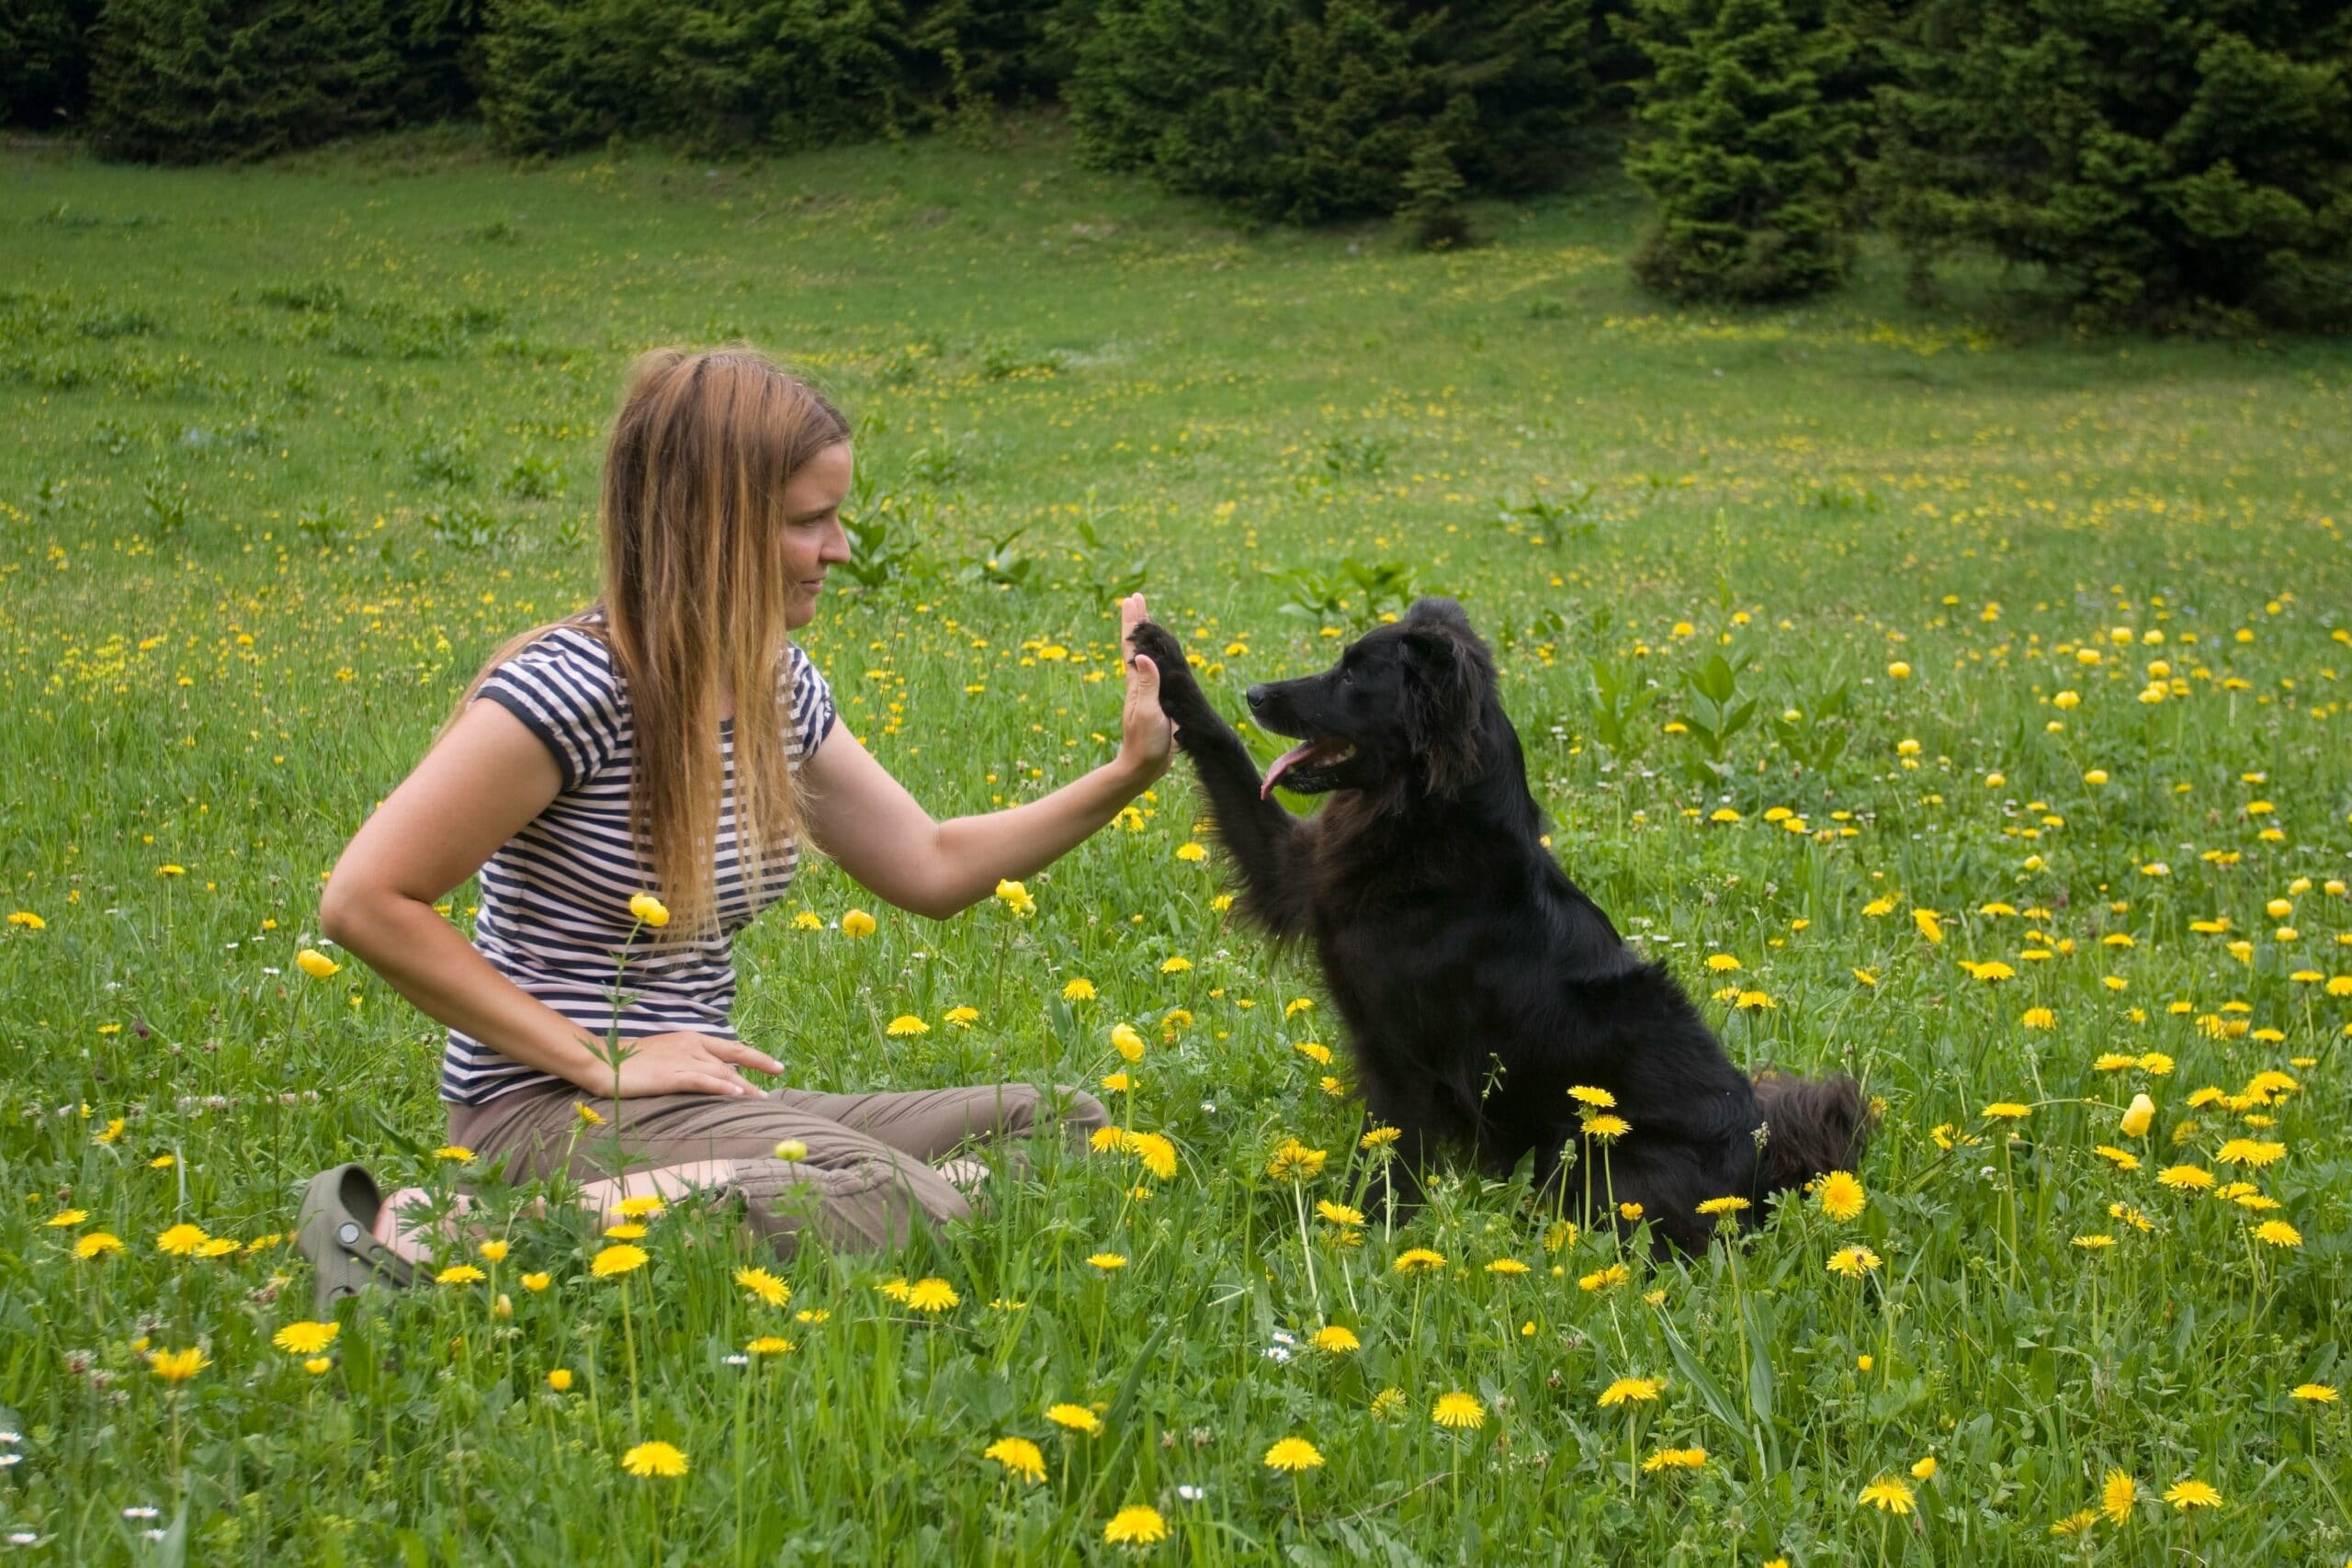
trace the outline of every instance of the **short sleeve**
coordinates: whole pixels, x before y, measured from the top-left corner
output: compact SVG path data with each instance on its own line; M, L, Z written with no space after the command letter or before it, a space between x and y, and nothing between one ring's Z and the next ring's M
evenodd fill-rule
M829 682L803 650L794 644L791 648L791 682L790 697L794 740L793 761L813 755L833 727L837 715Z
M476 700L492 701L514 715L548 749L558 762L567 792L594 775L616 750L623 726L623 698L608 650L599 639L571 627L560 627L494 668L476 692Z

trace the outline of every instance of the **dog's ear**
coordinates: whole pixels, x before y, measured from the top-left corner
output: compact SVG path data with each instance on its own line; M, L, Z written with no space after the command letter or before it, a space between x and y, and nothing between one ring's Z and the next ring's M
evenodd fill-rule
M1403 716L1408 742L1423 762L1430 793L1451 799L1485 773L1484 713L1494 678L1490 658L1458 604L1450 599L1426 598L1417 602L1404 618L1407 681Z

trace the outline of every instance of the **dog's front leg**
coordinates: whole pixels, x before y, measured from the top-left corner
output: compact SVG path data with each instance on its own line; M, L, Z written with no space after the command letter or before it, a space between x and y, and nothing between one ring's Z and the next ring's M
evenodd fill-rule
M1306 929L1306 881L1299 867L1304 824L1276 802L1261 795L1259 771L1241 738L1205 699L1179 645L1165 629L1148 620L1134 628L1135 651L1151 659L1159 670L1161 708L1177 728L1176 742L1190 759L1208 800L1210 817L1217 836L1237 865L1245 911L1275 934L1295 934Z

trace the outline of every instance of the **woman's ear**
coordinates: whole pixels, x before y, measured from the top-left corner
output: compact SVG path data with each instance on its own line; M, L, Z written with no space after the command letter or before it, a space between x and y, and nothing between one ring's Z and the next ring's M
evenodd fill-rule
M1409 743L1421 759L1430 794L1450 799L1482 777L1486 770L1485 710L1493 682L1491 660L1457 604L1449 600L1422 600L1407 615L1404 724Z

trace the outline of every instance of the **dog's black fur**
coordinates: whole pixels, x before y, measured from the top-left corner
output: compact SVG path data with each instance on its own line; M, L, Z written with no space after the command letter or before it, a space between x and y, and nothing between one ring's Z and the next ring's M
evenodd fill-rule
M1216 830L1238 871L1241 908L1275 937L1309 937L1351 1035L1357 1078L1371 1113L1399 1130L1395 1194L1411 1201L1427 1162L1450 1151L1503 1175L1532 1149L1537 1190L1550 1198L1563 1180L1564 1149L1581 1135L1571 1085L1605 1089L1632 1129L1607 1150L1605 1183L1595 1149L1582 1187L1594 1208L1635 1201L1663 1238L1701 1249L1714 1224L1696 1205L1724 1195L1749 1199L1753 1221L1766 1198L1854 1163L1869 1131L1858 1087L1846 1077L1815 1081L1739 1072L1670 973L1628 949L1606 914L1568 879L1545 848L1517 734L1500 705L1490 654L1453 601L1423 598L1405 616L1356 640L1324 674L1250 687L1247 701L1260 728L1317 744L1281 776L1284 788L1332 796L1318 816L1300 819L1271 798L1242 740L1207 702L1174 638L1149 621L1136 626L1133 647L1160 670L1160 701L1204 789Z

